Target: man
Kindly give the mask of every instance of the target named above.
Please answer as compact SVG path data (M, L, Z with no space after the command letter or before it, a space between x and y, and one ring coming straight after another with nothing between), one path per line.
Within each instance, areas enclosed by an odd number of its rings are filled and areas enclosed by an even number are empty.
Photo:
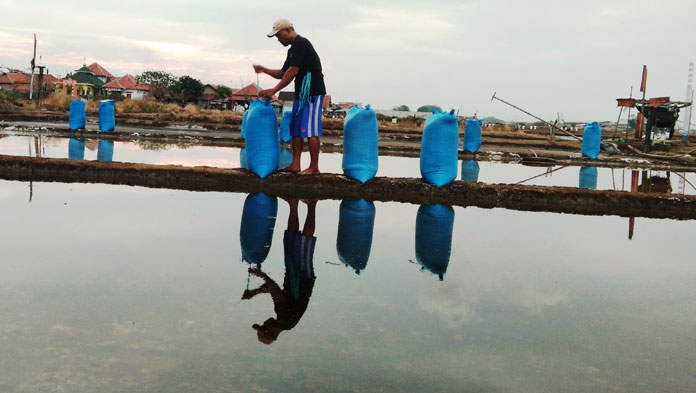
M290 131L292 137L293 155L293 162L283 171L300 172L300 161L304 138L307 138L310 155L310 166L300 174L312 174L319 173L318 160L320 145L319 138L322 134L322 122L321 115L323 100L326 93L320 59L310 41L296 33L291 22L286 19L279 19L274 24L271 32L266 35L270 38L275 36L281 44L286 47L290 45L285 62L281 69L269 69L261 65L254 65L255 73L264 73L280 80L274 88L259 91L259 97L270 97L288 85L295 80L295 100L293 104Z

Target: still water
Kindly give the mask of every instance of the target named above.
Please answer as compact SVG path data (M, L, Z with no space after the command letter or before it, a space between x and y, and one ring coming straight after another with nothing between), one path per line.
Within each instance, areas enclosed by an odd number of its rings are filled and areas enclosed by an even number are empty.
M629 219L390 203L325 201L288 202L261 194L203 193L120 186L0 181L0 237L3 251L0 266L0 392L307 392L348 391L465 392L684 392L696 390L696 289L692 247L696 221L636 219L633 240L628 239Z
M245 167L245 151L239 148L203 146L192 143L159 143L147 141L127 142L115 142L95 139L89 140L50 137L0 136L0 154L11 155L92 160L192 166L209 166L223 168L234 168ZM467 160L459 162L457 179L492 184L524 184L528 185L578 187L602 190L620 190L624 191L637 190L692 195L696 195L696 172L674 172L603 168L571 166L565 167L557 166L543 168L491 161L478 161ZM400 177L420 177L419 158L380 156L377 176ZM342 173L342 154L321 153L320 165L323 172ZM280 157L281 167L289 165L292 158L291 151L282 150ZM309 155L304 153L302 167L309 166Z

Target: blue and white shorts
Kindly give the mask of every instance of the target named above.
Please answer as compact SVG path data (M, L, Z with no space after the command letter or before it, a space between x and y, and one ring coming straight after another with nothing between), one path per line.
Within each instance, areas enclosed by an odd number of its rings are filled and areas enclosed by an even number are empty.
M293 103L292 114L290 124L290 135L293 137L298 137L305 138L322 136L322 106L324 99L324 95L310 96L310 102L302 106L302 109L299 109L300 102L297 98Z

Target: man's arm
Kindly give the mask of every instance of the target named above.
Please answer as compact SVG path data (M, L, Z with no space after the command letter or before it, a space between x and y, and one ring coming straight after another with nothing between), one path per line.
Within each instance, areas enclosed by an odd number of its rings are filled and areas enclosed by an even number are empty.
M275 94L282 89L288 85L294 80L297 75L299 71L299 67L295 66L291 66L284 73L275 87L271 89L266 89L259 91L259 97L269 97Z
M283 76L285 72L281 69L274 70L270 69L267 68L261 65L253 65L253 67L256 73L263 73L267 74L276 79L281 79Z

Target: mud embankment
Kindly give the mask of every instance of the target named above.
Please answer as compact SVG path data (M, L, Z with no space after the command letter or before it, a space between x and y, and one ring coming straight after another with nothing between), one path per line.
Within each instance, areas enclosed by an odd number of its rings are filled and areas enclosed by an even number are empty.
M249 193L262 191L283 197L314 199L354 199L363 198L375 201L390 201L420 204L433 204L438 203L459 206L473 206L483 208L502 208L526 211L540 211L589 215L611 215L629 217L696 219L696 196L678 196L665 194L586 190L574 188L472 183L456 181L446 187L436 187L414 178L376 178L364 184L336 174L324 174L307 176L285 173L276 173L262 180L248 170L121 163L108 163L55 159L6 156L0 155L0 178L7 180L47 182L61 182L98 183L198 191L238 192Z

